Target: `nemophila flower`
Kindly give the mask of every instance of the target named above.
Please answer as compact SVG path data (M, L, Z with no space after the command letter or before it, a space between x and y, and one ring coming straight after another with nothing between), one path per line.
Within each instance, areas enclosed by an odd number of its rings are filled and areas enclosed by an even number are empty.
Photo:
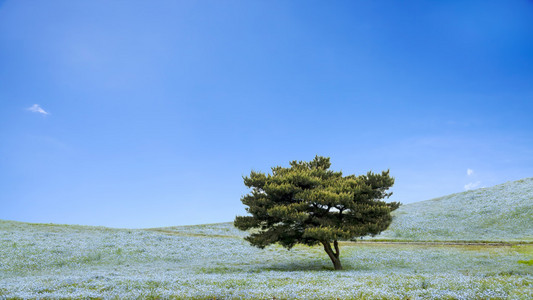
M391 299L418 298L431 299L454 298L461 299L494 298L526 299L532 297L533 277L529 266L517 263L528 255L509 247L482 248L397 245L377 245L357 244L345 247L343 259L347 270L339 273L331 272L330 262L322 254L322 249L300 246L288 251L280 247L269 247L263 250L250 247L242 238L242 233L228 224L220 224L166 228L168 232L144 230L119 230L94 227L37 225L0 221L0 298L87 298L91 297L114 298L213 298L247 299L254 298L318 299L329 298L384 298Z
M403 205L397 211L393 212L393 221L390 227L375 239L386 239L432 241L432 240L445 241L513 241L522 240L528 236L533 236L533 212L531 204L533 197L533 178L528 178L491 187L451 195L431 200Z

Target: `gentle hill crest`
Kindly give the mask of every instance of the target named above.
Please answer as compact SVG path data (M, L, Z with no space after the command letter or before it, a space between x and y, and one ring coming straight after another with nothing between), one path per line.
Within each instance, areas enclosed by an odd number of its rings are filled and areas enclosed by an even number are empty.
M393 213L393 221L389 228L381 234L373 238L365 238L365 240L419 241L496 242L533 242L533 177L506 183L487 188L483 188L449 195L429 200L403 205ZM238 238L242 239L247 233L236 229L231 222L210 224L140 229L120 229L92 226L26 223L14 221L0 220L0 227L6 230L15 230L32 227L47 228L48 231L80 230L109 231L149 231L172 235Z
M380 235L375 237L374 240L387 239L397 240L432 241L533 241L533 177L505 183L491 187L478 189L449 195L429 200L402 205L397 211L393 212L394 219L390 227Z
M265 299L322 299L327 298L356 299L454 298L475 299L530 299L533 256L532 233L533 177L488 188L451 195L427 201L405 205L397 213L390 229L373 240L403 240L407 243L345 242L342 255L346 268L343 272L332 272L331 263L321 248L298 245L289 251L276 244L263 249L252 248L243 238L247 233L234 227L232 223L223 223L143 229L119 229L89 226L26 223L0 220L0 299L45 298L96 298L205 299L222 298ZM470 244L454 245L425 243L427 241L505 241L505 245Z

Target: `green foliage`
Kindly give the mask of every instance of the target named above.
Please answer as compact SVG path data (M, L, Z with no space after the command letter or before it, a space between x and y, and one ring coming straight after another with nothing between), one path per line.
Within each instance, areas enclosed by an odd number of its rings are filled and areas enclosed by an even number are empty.
M251 215L235 217L234 225L241 230L254 230L246 239L253 245L262 248L271 244L278 243L289 249L298 243L308 245L323 244L329 255L329 244L338 240L346 240L368 235L375 235L386 229L392 221L391 212L400 206L399 202L387 203L381 200L393 194L386 191L394 184L394 178L390 177L388 170L378 174L369 172L365 175L357 176L353 175L343 176L341 172L329 170L331 164L329 158L317 156L311 162L292 161L289 168L273 166L271 174L252 171L248 177L244 177L244 184L251 189L250 193L242 197L241 201L247 206L246 210ZM338 257L338 248L336 253L332 253Z
M533 259L529 260L520 260L517 262L523 264L533 266Z

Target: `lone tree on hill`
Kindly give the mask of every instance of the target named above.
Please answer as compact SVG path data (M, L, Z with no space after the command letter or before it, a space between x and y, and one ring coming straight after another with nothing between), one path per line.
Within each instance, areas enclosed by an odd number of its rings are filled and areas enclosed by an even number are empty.
M260 248L276 243L290 249L296 244L316 245L321 243L333 263L335 270L341 270L339 240L346 240L364 236L379 234L390 225L392 218L390 213L401 205L397 202L386 203L380 199L389 198L392 193L385 192L394 184L394 178L389 176L389 171L384 171L380 174L369 172L365 175L356 176L354 175L342 176L342 172L330 171L330 158L316 156L311 162L295 161L290 162L290 168L272 167L272 174L268 174L252 171L249 177L244 177L244 184L253 190L241 198L250 216L237 216L233 224L241 230L255 229L245 240Z

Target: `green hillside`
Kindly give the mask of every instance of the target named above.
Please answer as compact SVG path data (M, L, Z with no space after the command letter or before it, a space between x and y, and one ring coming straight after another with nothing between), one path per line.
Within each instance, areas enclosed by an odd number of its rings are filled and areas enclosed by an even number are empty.
M463 192L425 201L403 205L393 213L394 219L388 230L373 239L413 240L419 241L533 241L533 177L517 181L509 182L492 187Z
M346 270L333 272L330 261L322 248L298 245L289 251L277 245L259 249L251 246L242 238L247 234L226 223L146 229L116 229L100 227L26 223L0 220L0 299L94 298L121 299L399 299L531 299L533 295L533 244L498 245L478 244L448 245L409 243L342 243L341 257ZM409 241L533 241L533 177L496 186L406 205L397 210L391 228L376 238Z
M434 245L366 243L342 243L342 255L345 271L333 271L330 260L321 247L297 246L290 251L278 246L270 246L262 250L252 247L242 239L242 234L229 223L147 229L115 229L100 227L24 223L0 220L0 299L340 299L531 299L533 295L532 245L497 246L479 245Z

